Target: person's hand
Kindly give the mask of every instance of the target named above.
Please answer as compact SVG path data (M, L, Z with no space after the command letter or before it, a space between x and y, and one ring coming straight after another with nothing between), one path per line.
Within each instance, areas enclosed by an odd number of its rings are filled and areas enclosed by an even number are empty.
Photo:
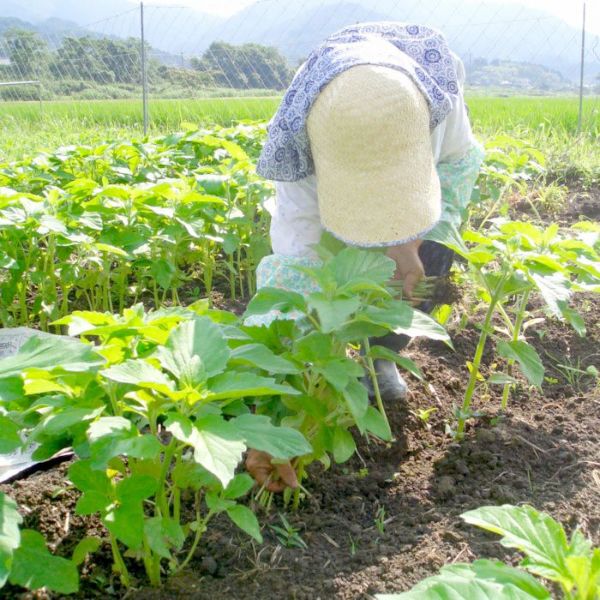
M403 292L411 300L415 287L424 276L424 268L418 253L422 240L415 240L404 244L388 248L385 254L396 262L396 269L394 278L403 281Z
M289 462L281 463L272 463L272 457L268 453L250 449L248 452L245 463L247 471L255 480L259 485L264 486L266 490L277 493L282 491L287 487L294 489L298 487L298 482L295 471Z

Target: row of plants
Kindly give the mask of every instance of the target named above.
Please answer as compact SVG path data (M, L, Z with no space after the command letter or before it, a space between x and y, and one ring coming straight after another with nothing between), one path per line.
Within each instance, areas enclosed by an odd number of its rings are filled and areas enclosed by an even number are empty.
M252 478L238 469L247 448L267 453L276 461L293 461L300 483L307 478L307 467L316 460L325 464L346 462L357 450L351 429L390 442L392 436L381 400L373 408L361 379L373 371L373 360L385 350L365 345L366 337L393 330L447 340L445 330L428 316L395 299L385 284L393 274L394 262L381 254L346 248L313 273L324 291L304 297L273 289L261 290L250 304L245 317L275 309L301 312L301 319L276 321L269 327L246 326L233 313L209 308L207 302L146 312L140 304L124 311L122 315L80 310L54 323L67 328L71 337L34 337L14 356L0 360L0 448L3 453L35 444L34 460L42 460L65 448L72 448L76 457L68 472L68 479L81 493L75 513L99 516L107 531L115 568L125 587L132 583L124 556L141 562L151 585L159 585L164 574L175 574L188 564L211 520L221 512L258 541L262 540L255 512L239 501L253 486ZM19 519L11 499L2 497L10 518L0 525L0 535L9 539L3 551L4 581L68 593L77 590L77 565L101 544L99 539L82 539L72 557L49 562L51 573L23 564L22 556L36 552L49 554L39 533L17 529ZM359 362L348 358L346 348L364 344L365 353ZM297 487L292 503L297 508L304 486ZM193 496L192 511L185 508L182 497ZM403 365L419 373L408 359L398 359ZM26 581L22 573L28 569L37 575Z
M217 132L195 131L145 143L71 149L0 169L0 238L3 248L0 315L5 325L31 324L69 334L68 338L32 338L16 356L0 361L0 453L34 444L40 461L67 447L76 453L67 478L81 493L76 513L100 517L122 585L131 586L130 565L139 561L152 585L187 567L214 516L224 515L259 542L261 527L253 508L270 507L273 497L265 485L253 493L257 503L244 501L255 483L241 468L245 450L265 451L277 462L290 462L300 485L284 494L284 505L295 510L309 491L310 464L343 463L355 454L357 435L394 441L374 376L374 359L391 359L416 377L422 376L415 363L368 341L391 331L451 342L442 324L453 309L441 306L434 319L399 299L391 280L395 264L379 252L321 246L322 268L305 269L321 290L306 296L273 288L260 289L248 304L245 319L275 311L283 317L266 326L251 326L232 313L212 308L206 300L182 307L181 287L201 278L206 292L221 278L233 295L254 293L253 268L264 250L267 219L262 207L271 190L251 173L260 130L242 126ZM458 440L465 435L467 421L477 416L472 405L493 385L502 386L502 409L520 381L540 387L544 381L544 365L525 334L547 317L565 320L584 336L583 321L570 304L574 292L600 290L600 226L585 220L569 229L497 218L509 190L541 169L526 147L505 158L491 156L477 191L480 209L463 233L440 227L432 238L452 248L462 258L456 276L477 302L468 312L485 314L474 356L466 366L468 381L463 402L448 430ZM78 589L77 567L104 542L97 538L82 539L70 557L50 555L39 532L18 529L21 519L10 497L0 498L0 582L70 593ZM483 350L493 340L497 359L488 377L482 374ZM370 403L363 379L371 376L376 404ZM237 236L235 250L228 252L228 235ZM148 299L154 311L134 303ZM49 568L36 568L42 559Z
M0 361L0 447L4 453L35 443L34 458L42 460L65 448L73 448L78 460L69 468L68 478L82 494L76 509L79 514L98 514L107 530L116 570L125 586L131 585L123 554L140 560L152 585L160 585L162 575L176 573L189 563L210 520L221 512L260 542L260 527L253 511L237 501L253 488L253 479L237 471L246 448L268 453L276 461L291 461L300 485L283 499L295 510L305 492L309 465L316 460L327 466L347 461L357 451L353 431L389 442L394 439L377 388L373 360L390 358L419 378L420 370L409 360L368 341L391 331L450 342L441 324L395 297L396 290L389 286L395 263L380 253L347 248L336 254L322 247L323 267L307 270L322 290L306 296L273 288L260 289L248 305L245 318L276 310L295 319L276 319L269 327L244 325L233 313L209 308L208 302L147 312L139 304L119 315L80 310L52 324L66 328L71 337L33 338L16 356ZM453 435L462 437L476 383L501 384L508 390L516 381L509 372L514 363L531 382L540 386L543 368L534 348L520 338L526 306L519 294L530 292L536 279L554 281L558 271L565 290L598 285L598 275L583 258L593 259L593 245L555 240L556 231L541 232L530 224L508 223L486 239L488 254L484 254L483 236L468 252L462 240L456 247L469 261L485 291L489 279L513 304L502 309L510 340L499 342L498 354L507 358L506 370L482 382L479 370L482 339L493 333L488 309L474 359L470 366L471 376ZM21 553L47 551L38 533L16 530L17 519L8 519L13 545L8 551L6 575L10 582L23 584ZM82 540L70 561L62 557L48 578L31 580L61 592L74 591L76 566L101 543L98 539ZM513 287L502 288L509 279L503 262L489 252L505 234L524 255L512 262ZM514 274L527 263L547 265L549 251L575 251L544 274L533 269L529 279ZM577 326L580 318L567 307L565 293L556 307ZM371 375L377 404L371 407L362 379ZM193 519L182 508L181 499L190 492L194 498ZM258 502L269 507L272 494L258 490ZM534 253L530 243L535 234L547 245ZM488 307L501 307L504 303L483 296ZM481 270L481 265L495 265L502 275ZM54 577L64 571L66 578L56 585ZM549 302L546 286L536 283ZM7 511L16 510L7 497Z
M231 298L251 296L255 289L255 266L268 251L268 216L263 204L271 194L271 185L255 176L253 159L264 128L240 125L234 128L191 131L146 141L60 148L56 153L38 155L35 159L0 166L0 324L6 327L32 325L48 331L50 323L75 309L119 311L140 301L151 301L155 306L179 302L182 291L196 298L220 286Z

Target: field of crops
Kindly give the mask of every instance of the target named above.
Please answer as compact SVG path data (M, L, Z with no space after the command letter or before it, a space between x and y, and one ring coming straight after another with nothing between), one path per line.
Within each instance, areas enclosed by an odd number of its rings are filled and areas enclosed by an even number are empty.
M132 100L79 101L36 102L3 102L0 114L0 158L18 158L27 153L54 149L63 144L98 143L107 139L119 139L139 137L142 127L142 101ZM496 133L521 131L541 145L549 137L556 138L567 148L573 145L573 135L577 132L578 101L577 97L521 97L503 98L486 96L468 95L467 99L474 126L478 133L488 136ZM183 122L227 125L242 120L266 120L272 116L279 102L277 97L243 97L239 98L208 98L177 100L150 99L150 131L157 136L179 128ZM589 143L596 140L600 130L600 99L596 96L584 98L582 129Z
M255 269L269 251L267 203L273 186L253 170L266 130L264 123L230 123L235 118L267 118L277 99L242 99L249 113L213 101L212 125L191 126L197 107L178 110L165 102L149 139L139 137L137 116L119 119L107 104L93 117L67 115L65 106L44 107L55 115L38 122L35 106L11 107L0 118L4 134L0 157L0 323L2 328L25 327L41 330L14 355L0 360L0 455L34 444L36 460L49 461L44 469L0 486L0 597L56 598L69 594L82 598L468 598L600 599L600 214L598 116L589 99L585 133L576 139L576 104L568 99L537 100L472 98L471 115L488 151L464 229L438 228L430 236L453 249L458 258L450 281L428 281L418 292L438 305L430 317L403 300L391 279L396 265L382 253L342 247L328 239L321 245L322 266L308 270L319 290L305 296L273 288L256 289ZM395 360L411 385L407 401L385 405L375 384L372 401L363 382L374 377L375 359ZM248 451L264 452L293 470L300 485L279 493L268 490L277 473L258 487L244 469ZM400 356L372 341L392 330L416 338ZM282 316L268 327L252 325L252 317L276 310Z

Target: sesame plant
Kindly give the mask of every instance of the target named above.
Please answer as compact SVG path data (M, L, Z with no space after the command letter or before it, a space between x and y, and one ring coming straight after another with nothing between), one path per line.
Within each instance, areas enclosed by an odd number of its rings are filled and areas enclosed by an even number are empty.
M216 285L227 286L232 297L251 295L255 289L254 272L257 263L269 250L266 234L268 217L263 206L272 189L255 175L251 157L244 148L256 152L251 136L260 137L261 127L190 131L144 142L64 147L51 154L41 154L32 160L0 166L0 323L4 326L32 325L48 331L51 322L71 312L74 308L115 313L142 300L159 305L179 303L181 291L196 286L208 294Z
M300 393L289 385L258 373L270 351L254 341L243 353L243 361L229 343L231 338L246 338L232 323L235 316L198 305L191 309L174 308L147 314L140 305L127 310L122 317L80 311L61 322L84 339L33 336L16 355L0 361L0 447L4 453L35 444L34 460L48 458L62 448L72 447L76 458L68 471L68 478L81 493L75 510L78 515L98 515L107 531L116 572L125 586L132 585L126 557L142 562L150 584L158 586L164 574L174 574L187 566L211 520L221 513L256 540L261 540L260 527L252 511L239 501L254 485L250 476L235 472L247 447L265 451L281 461L311 453L311 447L300 432L285 426L275 426L268 416L250 413L246 399L284 394L291 397ZM182 499L190 494L194 505L187 508ZM89 338L97 340L98 346L85 342Z
M583 319L570 305L573 294L581 291L600 292L600 226L590 222L581 222L566 230L560 230L557 225L551 225L545 229L527 222L494 219L485 231L466 230L461 237L453 228L437 229L437 240L450 245L467 263L466 275L486 308L485 315L474 356L469 368L469 377L462 405L457 412L457 425L454 434L457 439L463 438L467 419L472 416L471 405L478 385L482 380L487 384L503 386L501 408L506 409L511 391L517 382L512 373L513 367L518 367L522 374L531 385L540 387L544 379L544 366L536 350L525 338L526 329L535 325L539 316L528 306L534 294L542 300L542 307L535 312L548 315L568 322L580 336L586 335ZM486 381L481 374L481 365L487 338L492 338L498 356L506 360L507 367L504 372L494 372Z
M579 530L575 530L569 538L561 525L547 514L536 510L530 506L487 506L461 514L465 522L502 536L500 543L507 548L518 550L526 556L516 568L496 560L480 559L470 564L460 563L444 566L439 573L420 582L408 592L397 594L380 594L375 597L379 600L431 600L443 598L453 598L513 600L549 600L559 597L565 600L598 600L600 596L600 548L594 548L589 540ZM553 583L560 592L560 596L555 595L552 587L544 585L544 580Z
M300 484L307 478L307 466L315 460L328 467L333 462L344 463L356 452L356 443L350 429L356 428L361 435L372 435L384 441L392 441L392 434L375 378L374 358L390 359L420 378L420 372L411 360L380 346L370 344L369 338L381 336L391 331L416 336L421 335L449 341L445 330L429 316L394 298L394 290L385 286L395 271L395 261L379 253L347 247L335 255L321 249L324 260L322 267L302 268L303 272L314 280L319 291L304 295L275 288L261 288L247 307L246 318L278 310L279 317L268 326L248 326L243 329L254 340L267 346L277 355L293 365L294 369L284 368L285 381L298 393L257 402L257 411L271 416L275 422L292 427L302 433L313 447L311 452L294 460L293 464ZM366 376L372 379L377 406L370 405L366 386L362 383ZM302 485L294 491L293 508L298 507L302 490Z

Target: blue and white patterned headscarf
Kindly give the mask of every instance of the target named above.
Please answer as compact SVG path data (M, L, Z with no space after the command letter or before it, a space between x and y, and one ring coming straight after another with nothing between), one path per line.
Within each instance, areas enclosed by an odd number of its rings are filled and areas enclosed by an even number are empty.
M403 71L412 78L427 100L430 110L430 124L431 130L442 122L452 109L452 99L459 91L456 68L446 41L441 33L428 27L390 22L357 24L335 33L314 50L296 74L269 126L268 137L258 161L257 172L267 179L282 181L296 181L314 173L314 168L306 126L306 121L311 107L321 90L338 75L354 66L369 64L389 67Z

